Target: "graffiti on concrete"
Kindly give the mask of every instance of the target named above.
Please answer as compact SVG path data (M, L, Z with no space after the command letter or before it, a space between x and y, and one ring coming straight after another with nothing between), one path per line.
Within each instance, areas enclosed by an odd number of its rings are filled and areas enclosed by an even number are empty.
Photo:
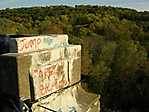
M57 63L56 65L43 67L38 68L34 68L33 70L34 76L38 77L44 80L46 79L50 79L52 75L55 75L57 71L56 70L56 69L58 65Z
M54 44L53 39L49 38L44 38L43 42L44 40L44 43L47 43L49 45L53 44L53 42Z
M28 49L31 49L38 48L41 43L42 39L41 41L41 38L36 38L26 39L24 38L18 41L18 51L21 52L28 51Z
M62 60L60 61L59 61L53 64L44 66L42 67L38 67L32 68L32 76L35 81L35 84L34 84L38 90L40 95L38 96L44 96L48 94L56 91L65 87L69 84L67 73L67 62L66 62Z
M77 112L75 107L74 106L70 106L68 109L68 112Z
M75 107L74 106L70 106L69 105L68 110L67 112L77 112ZM64 112L60 107L56 112Z
M49 93L53 92L62 88L66 86L64 85L67 85L67 81L65 80L57 81L57 79L53 81L55 82L53 84L45 83L41 84L40 87L40 94L43 95L47 95Z
M71 106L69 107L67 112L77 112L75 107L73 106ZM57 112L63 112L61 108L59 109L58 110Z

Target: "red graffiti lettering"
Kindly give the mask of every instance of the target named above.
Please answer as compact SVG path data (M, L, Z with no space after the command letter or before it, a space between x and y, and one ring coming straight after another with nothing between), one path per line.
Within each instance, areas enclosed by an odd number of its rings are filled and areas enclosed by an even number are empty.
M41 95L45 95L46 94L50 91L49 84L41 84L40 87L40 91Z
M57 64L55 65L43 68L38 68L33 70L33 74L35 74L35 76L36 76L43 79L49 79L50 77L51 76L57 73Z
M59 76L59 73L57 73L61 71L58 71L59 66L64 65L64 61L63 60L55 64L42 67L36 68L32 70L33 72L33 77L37 77L42 79L42 81L41 81L39 86L40 94L44 96L45 95L49 94L65 87L69 84L67 77L63 76Z
M66 80L63 80L59 81L59 88L63 88L66 84L67 86L67 81Z
M41 43L41 39L39 38L35 38L30 40L26 39L23 39L19 42L19 46L18 50L20 51L24 51L30 48L37 48L37 45L38 47Z
M37 41L38 46L41 42L41 39L39 37L37 40Z
M40 85L40 94L42 95L46 95L50 93L54 92L63 88L68 84L66 80L60 80L62 81L55 80L54 83L44 83Z

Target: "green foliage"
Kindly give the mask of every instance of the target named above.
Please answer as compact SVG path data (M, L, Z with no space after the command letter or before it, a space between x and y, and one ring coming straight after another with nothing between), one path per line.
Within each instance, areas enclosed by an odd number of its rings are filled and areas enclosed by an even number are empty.
M138 70L140 66L142 66L146 59L147 55L146 51L138 44L140 43L136 43L133 41L119 41L118 44L115 54L114 64L112 66L113 73L118 75L121 74L129 75L133 74L132 75Z
M27 30L22 24L16 23L10 20L4 18L0 18L0 34L23 34L27 33Z
M148 86L149 79L149 12L138 12L135 10L129 9L100 6L81 5L73 7L63 6L37 7L28 8L10 9L0 10L0 34L38 34L61 33L65 33L69 35L69 42L73 44L82 44L82 63L81 72L83 77L88 84L88 90L96 93L101 94L102 110L104 112L110 112L116 110L124 112L136 111L149 112L149 84Z
M112 71L110 75L110 77L108 77L108 83L104 85L106 89L107 90L103 91L104 96L109 95L109 98L105 97L106 102L110 103L114 103L113 108L115 108L122 109L126 111L131 111L128 109L137 108L137 109L144 108L148 108L141 105L136 104L140 102L146 103L139 97L142 97L143 99L144 95L145 94L140 92L142 92L142 89L147 89L147 85L145 88L144 85L144 80L148 80L148 79L149 76L143 72L145 70L141 70L146 66L144 64L147 59L147 52L141 47L139 43L135 43L134 41L128 41L122 40L117 43L117 47L115 51L115 56L113 60L113 64L111 65L111 69ZM144 97L149 98L148 96L146 96ZM146 95L148 92L147 90L147 93L145 92ZM134 100L137 99L138 101ZM147 79L143 79L146 78L147 78Z

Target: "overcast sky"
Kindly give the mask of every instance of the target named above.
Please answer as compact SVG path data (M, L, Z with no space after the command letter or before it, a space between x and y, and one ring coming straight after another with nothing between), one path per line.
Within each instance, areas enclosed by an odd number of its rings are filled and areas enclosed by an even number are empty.
M89 5L87 4L94 5L104 5L111 6L122 7L136 9L140 11L149 11L149 0L0 0L0 6L1 10L2 8L6 8L23 7L37 6L41 6L58 5L68 5L72 6L81 4L82 5Z

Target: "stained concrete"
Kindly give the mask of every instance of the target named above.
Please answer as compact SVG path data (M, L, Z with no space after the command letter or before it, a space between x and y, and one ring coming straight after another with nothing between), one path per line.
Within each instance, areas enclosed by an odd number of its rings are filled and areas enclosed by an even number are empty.
M10 63L9 68L12 66L16 77L15 81L18 86L18 92L19 96L23 97L24 96L29 96L27 97L35 100L39 98L47 95L58 90L70 85L72 85L77 82L80 81L81 64L81 60L80 55L81 47L79 46L67 46L65 47L53 48L44 50L40 50L27 53L10 53L1 55L0 59L4 61L1 66L0 71L4 70L5 76L6 76L7 78L10 73L5 71L9 71L8 67L7 69L2 66L5 62L9 61ZM58 86L58 84L60 84L63 83L65 84ZM50 87L54 85L57 85L53 87ZM31 86L35 87L33 88L29 87ZM26 90L28 90L28 93L26 93ZM64 51L67 50L67 52ZM73 49L70 48L75 48Z
M6 55L4 55L0 56L0 93L5 94L7 94L14 97L19 98L21 97L27 99L31 99L30 93L30 89L29 74L29 69L28 65L30 65L29 57L21 56L23 57L15 56L17 57L8 54Z
M100 96L98 96L95 94L89 93L83 90L80 84L78 84L76 85L71 87L57 93L53 94L47 98L41 100L34 104L33 104L32 108L33 112L49 112L48 108L54 111L61 112L99 112L100 110L100 105L99 100ZM48 109L46 109L42 107L46 107Z
M23 53L35 51L44 49L51 48L60 47L68 45L68 36L66 35L56 35L52 34L54 35L49 35L33 36L25 36L21 35L23 36L11 35L6 35L0 36L0 52L1 50L0 54L5 53Z
M38 106L40 103L49 108L55 109L56 111L71 112L75 111L74 108L78 112L99 112L99 96L86 92L82 89L80 84L78 85L75 84L81 80L81 45L68 45L68 35L50 35L48 36L40 36L26 37L20 36L22 37L11 36L1 40L0 43L5 45L2 47L0 49L4 48L2 54L0 57L0 93L6 93L17 98L29 99L32 101L40 101L36 103L32 106L33 112L46 112L45 109Z

